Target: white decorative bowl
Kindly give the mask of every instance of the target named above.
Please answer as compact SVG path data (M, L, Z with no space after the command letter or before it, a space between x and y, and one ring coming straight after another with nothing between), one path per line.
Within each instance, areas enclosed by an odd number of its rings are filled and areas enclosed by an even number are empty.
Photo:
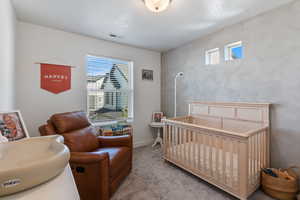
M28 189L45 182L51 179L61 173L69 162L70 154L69 150L63 143L63 136L53 135L55 136L35 137L13 142L4 143L0 143L0 196L4 196Z

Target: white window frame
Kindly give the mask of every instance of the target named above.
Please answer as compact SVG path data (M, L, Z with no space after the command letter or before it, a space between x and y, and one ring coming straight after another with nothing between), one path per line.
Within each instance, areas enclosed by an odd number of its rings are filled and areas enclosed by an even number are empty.
M128 83L129 87L128 104L128 117L126 121L130 123L132 123L134 119L134 62L126 59L113 57L103 56L101 56L93 54L88 54L87 53L85 62L86 64L86 74L84 75L87 75L88 69L88 56L95 56L95 57L111 59L120 60L127 62L128 62L128 68L129 66L128 73ZM119 123L117 122L121 120L117 120L105 121L91 121L92 124L96 126L101 126L114 124ZM88 91L88 87L86 87L86 107L87 115L89 112L89 106ZM88 84L87 80L86 83L87 84ZM105 100L105 99L106 98L102 99Z
M213 49L207 50L205 53L205 64L208 65L215 65L220 64L220 50L219 48L215 48ZM216 53L217 52L219 56L219 59L217 63L212 63L211 56L212 53Z
M242 41L238 41L238 42L231 43L227 45L224 47L224 51L225 61L229 61L238 60L240 59L233 59L232 56L232 48L241 47L243 47L243 43Z

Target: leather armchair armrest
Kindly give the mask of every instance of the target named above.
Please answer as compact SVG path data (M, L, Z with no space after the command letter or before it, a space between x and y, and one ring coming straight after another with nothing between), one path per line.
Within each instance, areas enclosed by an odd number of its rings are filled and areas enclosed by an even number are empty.
M89 164L103 162L108 162L109 160L109 156L107 152L71 152L71 156L70 161L72 163L85 164Z
M48 123L39 127L39 131L41 136L53 135L57 134L56 131L55 131L53 126L48 122L46 122Z
M94 199L109 200L109 156L107 152L71 152L71 156L70 163L73 174L81 199Z
M47 135L46 128L47 125L43 125L39 127L39 131L41 136L46 136Z
M98 136L99 145L101 148L106 147L121 147L123 146L128 147L132 149L132 136L128 135L123 135L125 136Z

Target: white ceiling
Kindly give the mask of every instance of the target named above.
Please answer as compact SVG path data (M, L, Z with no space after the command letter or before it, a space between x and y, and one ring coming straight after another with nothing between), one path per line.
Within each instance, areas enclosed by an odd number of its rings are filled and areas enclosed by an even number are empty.
M169 9L161 13L153 13L146 9L142 0L12 0L16 9L18 18L23 21L67 31L116 42L159 51L165 51L174 48L229 25L236 23L287 3L294 0L173 0ZM120 36L120 38L109 38L110 33Z

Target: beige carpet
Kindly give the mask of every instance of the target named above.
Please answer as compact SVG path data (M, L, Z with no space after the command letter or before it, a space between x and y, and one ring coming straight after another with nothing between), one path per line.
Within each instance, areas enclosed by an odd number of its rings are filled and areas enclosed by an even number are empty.
M111 200L235 200L237 199L215 187L188 173L175 166L163 161L159 147L154 148L149 147L137 148L134 152L134 165L132 172L122 184ZM249 198L249 200L273 200L265 195L260 191L257 191L254 195Z

